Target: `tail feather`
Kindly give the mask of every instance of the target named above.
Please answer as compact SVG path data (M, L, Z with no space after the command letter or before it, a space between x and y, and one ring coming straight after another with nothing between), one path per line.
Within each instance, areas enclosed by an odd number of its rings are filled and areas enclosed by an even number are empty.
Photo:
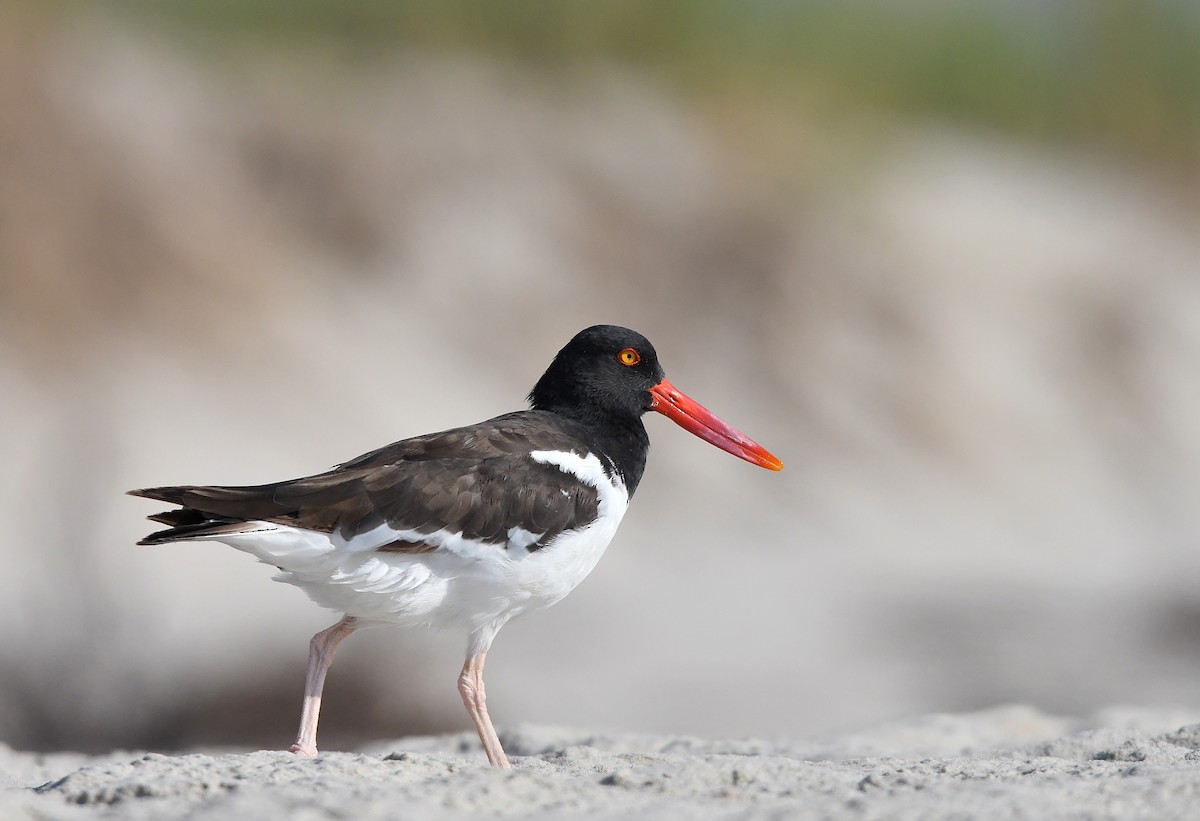
M127 494L182 506L181 508L151 515L147 519L169 526L165 529L154 532L139 541L138 545L154 545L183 540L214 536L243 529L246 522L278 514L280 507L272 501L270 492L263 494L264 488L234 488L194 486L169 486L131 490Z
M193 489L189 486L171 486L167 487L146 488L127 491L127 495L152 499L178 505L184 505L183 496L185 492Z
M285 515L295 508L276 501L275 496L282 483L268 485L252 486L171 486L130 490L127 494L165 502L216 516L246 520Z
M311 530L330 532L340 524L360 522L371 513L371 496L362 487L363 471L340 471L284 482L253 486L168 486L130 490L127 494L177 505L181 508L152 515L149 519L169 527L148 536L138 544L156 544L235 532L247 522L265 521L292 525Z
M209 515L190 508L181 508L147 516L148 520L175 527L200 524L210 519Z
M243 521L217 520L210 520L191 524L176 526L152 533L137 542L138 545L155 545L198 538L216 536L226 533L237 532L246 529L247 523Z

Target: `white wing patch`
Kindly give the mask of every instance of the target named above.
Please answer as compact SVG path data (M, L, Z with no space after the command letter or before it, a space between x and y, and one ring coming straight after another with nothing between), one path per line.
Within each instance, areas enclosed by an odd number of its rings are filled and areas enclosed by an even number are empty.
M351 553L370 553L388 545L399 542L423 544L467 558L478 559L503 548L513 553L513 558L521 558L546 534L532 532L520 527L513 527L508 530L506 542L501 543L465 537L462 533L443 530L427 533L415 530L398 530L385 523L346 540L338 531L329 538L333 546Z
M413 529L396 529L385 523L370 530L356 535L347 541L340 532L335 532L330 539L334 547L353 553L372 552L381 547L397 542L405 542L413 544L426 544L438 550L444 550L456 555L474 559L481 558L504 547L503 543L492 542L465 537L461 532L452 532L444 529L428 533Z
M522 551L526 553L529 551L530 547L537 543L545 534L543 533L533 533L521 527L512 527L507 532L508 541L507 546L510 551L515 550Z

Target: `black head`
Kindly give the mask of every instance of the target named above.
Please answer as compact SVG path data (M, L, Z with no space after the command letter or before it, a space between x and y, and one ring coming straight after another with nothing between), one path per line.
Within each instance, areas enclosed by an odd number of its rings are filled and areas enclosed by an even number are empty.
M588 328L576 335L558 354L529 395L534 409L556 412L587 425L614 460L634 467L622 471L635 487L649 443L640 417L650 409L666 416L696 436L744 460L771 470L781 470L782 461L668 382L651 343L639 333L619 326L604 325Z
M650 389L663 381L665 375L652 344L641 334L621 326L597 325L581 331L562 348L528 396L534 409L550 410L581 419L637 420L654 405Z

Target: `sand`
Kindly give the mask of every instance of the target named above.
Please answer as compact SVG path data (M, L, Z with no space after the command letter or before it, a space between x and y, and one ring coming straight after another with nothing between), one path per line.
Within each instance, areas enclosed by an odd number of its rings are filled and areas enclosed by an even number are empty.
M355 752L323 752L317 759L302 759L283 752L111 753L99 756L23 753L0 747L0 819L422 818L553 818L1156 819L1200 818L1200 712L1109 708L1087 719L1058 718L1021 705L968 714L925 716L810 741L758 740L716 741L679 737L595 734L558 728L519 726L501 734L515 764L511 773L488 770L473 738L466 734L381 741Z

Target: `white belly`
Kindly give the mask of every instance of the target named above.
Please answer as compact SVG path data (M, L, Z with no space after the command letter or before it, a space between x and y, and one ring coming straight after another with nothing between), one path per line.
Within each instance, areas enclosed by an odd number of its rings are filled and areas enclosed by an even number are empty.
M488 544L443 532L430 537L435 549L423 553L381 552L376 549L380 540L346 542L335 536L266 522L255 523L245 532L214 537L281 569L277 579L299 587L318 604L362 620L408 626L462 627L486 646L502 624L515 616L552 605L562 599L592 571L612 539L628 505L628 495L621 481L608 479L595 455L585 458L570 453L542 452L533 454L534 459L557 466L597 489L598 517L584 528L565 532L540 549L527 550L528 534L522 531L511 533L509 546Z

